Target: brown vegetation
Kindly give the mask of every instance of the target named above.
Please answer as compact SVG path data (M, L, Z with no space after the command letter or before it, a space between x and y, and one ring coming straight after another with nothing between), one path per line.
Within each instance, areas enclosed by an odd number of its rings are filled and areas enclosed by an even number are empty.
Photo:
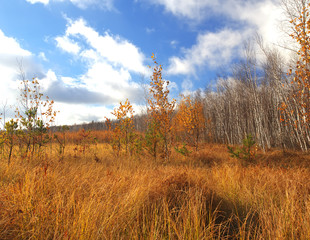
M247 167L240 165L237 159L230 158L225 146L212 144L205 145L190 157L185 157L173 151L169 163L157 162L150 157L116 157L110 145L106 144L91 145L86 153L75 155L74 144L68 144L64 158L60 158L56 146L45 148L45 162L35 158L28 161L14 155L10 167L4 161L0 161L0 239L173 239L307 239L310 233L310 184L310 173L308 163L310 159L308 155L296 152L284 152L275 150L264 154L259 152L255 163Z

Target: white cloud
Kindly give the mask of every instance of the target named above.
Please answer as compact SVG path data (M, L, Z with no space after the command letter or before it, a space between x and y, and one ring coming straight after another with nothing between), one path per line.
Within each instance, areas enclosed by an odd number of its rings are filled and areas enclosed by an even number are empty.
M63 50L69 53L76 54L78 54L80 50L80 48L78 44L74 42L66 36L62 36L64 37L56 37L55 39L57 43L57 46Z
M109 10L112 10L113 6L113 0L70 0L71 2L81 8L87 8L88 6L95 5L102 7Z
M169 84L168 88L170 92L175 91L176 93L179 89L179 88L176 82L170 81L169 80Z
M5 34L0 28L0 70L1 74L0 83L0 113L4 110L3 108L5 103L7 103L6 108L6 121L15 116L14 110L18 104L18 100L20 96L20 89L19 91L20 83L20 77L19 64L21 64L22 70L26 73L32 74L31 77L36 76L44 76L40 67L40 66L34 63L33 59L35 56L29 51L23 48L18 41L14 38L5 35ZM2 122L1 120L0 129L2 126ZM30 76L26 74L26 78Z
M48 58L47 60L46 56L44 52L40 52L38 56L38 57L44 61L48 62Z
M126 73L119 73L110 68L110 72L106 72L111 66L105 66L101 63L99 63L90 69L83 75L77 78L58 76L51 70L48 71L45 78L39 80L41 88L45 94L55 101L54 109L60 111L56 119L56 124L68 124L81 123L94 120L102 121L105 116L110 117L110 113L112 109L106 106L116 105L127 97L131 100L137 98L140 94L141 89L133 83L130 83L127 78L131 76ZM101 73L106 73L106 79L104 75Z
M265 42L269 44L277 44L283 39L283 35L278 27L279 23L283 18L282 9L281 11L279 0L151 0L152 4L162 5L166 11L185 21L189 21L198 25L202 20L207 21L211 19L221 18L225 17L227 19L225 25L227 26L215 32L200 32L197 37L196 43L188 49L181 48L180 56L173 56L169 59L170 63L168 73L173 74L194 74L197 68L205 66L212 67L230 63L233 58L240 56L240 50L245 42L256 33L262 36Z
M232 58L237 56L239 52L240 45L243 38L248 35L246 32L242 33L229 29L225 29L216 33L208 32L203 34L199 34L197 38L197 43L189 49L183 49L183 57L171 57L169 67L167 71L170 74L195 74L197 67L202 67L206 66L213 67L217 67L230 62Z
M7 99L11 104L18 96L18 85L16 80L18 80L18 60L23 59L24 66L28 69L31 69L30 57L33 56L31 52L22 48L16 39L6 36L0 28L0 70L1 74L0 85L0 92L1 102Z
M47 91L48 89L49 88L58 81L57 77L55 73L55 72L50 69L49 69L46 74L44 78L40 79L39 83L40 85L41 90L43 91Z
M176 40L172 40L170 43L170 46L171 44L172 48L176 48L176 46L177 46L179 42Z
M76 123L77 124L83 123L85 122L89 122L93 120L96 121L103 121L105 116L110 118L112 117L111 113L111 109L108 108L102 105L98 106L98 105L72 104L55 102L54 107L55 109L59 110L59 112L56 117L55 125L63 125L68 124L68 125Z
M184 79L182 83L182 87L183 91L188 91L192 90L193 86L193 82L192 81L188 79Z
M283 13L280 6L281 2L280 0L151 0L152 4L162 5L166 11L184 20L187 19L193 21L198 21L209 19L216 17L228 17L228 22L233 20L235 25L243 25L244 28L252 28L253 31L256 31L263 36L265 40L272 43L276 43L277 41L281 40L282 36L281 32L278 27L279 21L283 20Z
M196 20L200 20L204 18L206 13L209 8L215 9L219 6L219 1L213 0L150 0L155 4L164 6L166 11L171 13L179 17L185 17L189 19Z
M96 62L89 68L86 74L81 77L82 82L83 82L88 90L93 91L98 91L98 90L102 92L112 100L116 103L128 97L130 99L135 98L134 93L137 93L139 86L135 83L131 81L131 76L128 70L122 69L124 68L117 69L105 62Z
M154 4L163 6L167 12L172 14L178 17L183 19L187 19L197 21L213 18L222 14L225 16L229 16L235 20L252 20L256 19L255 22L264 21L266 20L266 18L262 19L262 14L268 18L270 18L269 13L273 10L275 6L279 6L280 0L148 0Z
M41 4L47 5L49 2L49 0L25 0L28 2L32 4L39 3L43 3Z
M5 36L3 32L0 29L0 43L1 41L0 48L0 53L3 55L18 56L23 57L27 57L31 56L31 52L28 51L21 48L19 43L18 43L16 39L9 37Z
M45 80L45 87L49 96L53 98L58 104L61 111L66 111L70 109L70 114L67 112L62 115L61 119L65 122L75 123L86 121L86 117L89 121L93 120L102 119L105 115L102 107L97 106L115 105L127 98L129 98L133 103L141 98L142 90L139 84L135 83L132 78L133 74L147 73L149 70L144 65L145 58L142 52L133 44L119 36L115 36L106 32L101 34L87 24L85 20L81 19L75 21L68 19L68 24L66 30L63 36L59 36L55 38L58 48L65 51L72 56L75 60L79 59L87 68L85 72L76 77L58 76L50 70ZM72 105L72 109L68 106ZM89 105L89 108L84 107Z
M0 94L1 98L0 102L3 102L7 100L11 103L15 100L17 96L16 92L17 90L17 86L15 82L13 80L17 77L16 70L10 67L5 66L1 64L0 65L1 78L0 83Z
M194 72L195 71L194 66L194 62L193 64L189 61L191 61L190 56L184 56L186 57L182 59L178 57L171 57L169 60L170 63L167 72L169 74L189 74Z
M146 28L146 33L150 34L156 31L155 30L154 28L153 28Z
M22 58L23 68L26 74L29 72L38 76L41 89L45 94L55 101L54 109L61 111L57 117L57 124L69 124L80 123L93 120L103 120L104 115L110 117L111 109L105 106L115 105L122 101L128 97L132 102L139 100L139 96L142 94L140 86L132 80L132 75L146 70L143 63L144 57L137 47L125 40L108 34L101 35L90 27L88 27L84 21L77 21L82 24L81 33L75 29L75 21L67 26L67 30L68 34L56 38L57 46L59 49L64 50L75 59L80 59L87 69L82 75L74 77L59 76L51 69L44 73L38 65L34 64L32 59L35 55L21 47L16 39L8 37L0 29L0 70L1 74L0 85L0 108L2 102L8 99L10 104L16 104L16 99L19 95L18 66L16 59ZM123 52L123 56L113 58L112 54L113 50L117 53ZM43 60L47 58L44 53L41 52L36 55ZM111 49L101 48L100 44L107 44ZM26 75L27 79L34 76Z
M276 0L244 1L240 1L235 0L235 5L234 1L227 3L227 7L223 11L234 20L239 21L244 21L247 25L244 27L250 28L260 34L264 39L266 41L270 43L277 43L282 40L283 35L282 31L279 27L279 23L284 20L284 16L283 11L280 5L280 1ZM231 11L232 8L235 11Z
M46 5L53 1L56 2L60 2L69 1L73 4L82 9L85 9L91 6L97 6L103 9L110 10L114 10L113 3L114 0L25 0L28 2L32 4L39 3Z
M145 58L143 54L137 47L128 41L118 36L113 36L106 32L102 35L101 35L91 27L87 26L86 22L82 19L74 21L70 21L66 31L66 35L60 38L66 39L70 39L71 43L79 40L76 38L82 38L85 42L90 47L82 52L82 56L87 56L91 55L92 58L100 58L105 60L116 66L124 67L126 69L136 72L145 72L146 69L143 63Z

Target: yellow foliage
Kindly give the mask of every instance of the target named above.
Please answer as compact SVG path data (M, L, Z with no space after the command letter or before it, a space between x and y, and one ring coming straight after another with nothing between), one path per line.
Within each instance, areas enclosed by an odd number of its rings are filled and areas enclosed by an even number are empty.
M161 136L162 148L163 155L166 160L168 160L170 155L170 150L172 139L172 114L173 114L176 102L174 99L170 101L169 98L169 88L168 90L169 81L162 79L162 66L158 64L153 53L152 58L155 65L151 78L150 87L150 97L148 101L149 126L153 127L153 138L152 136L153 145L156 146L159 140L158 136ZM155 156L157 151L155 150Z
M175 125L176 131L185 132L186 136L187 143L194 146L197 151L198 149L199 139L202 132L205 127L205 119L203 111L203 103L200 101L191 99L190 96L186 96L182 95L182 98L178 107L176 118L176 123Z

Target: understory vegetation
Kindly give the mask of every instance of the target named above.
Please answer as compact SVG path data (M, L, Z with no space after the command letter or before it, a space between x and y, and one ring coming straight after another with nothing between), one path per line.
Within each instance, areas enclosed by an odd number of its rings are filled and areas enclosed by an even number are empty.
M84 154L76 154L76 145L69 143L63 156L59 155L57 143L45 148L43 160L36 156L25 159L14 155L10 166L4 161L0 161L0 239L308 239L310 232L310 201L309 197L310 185L309 155L292 151L286 152L275 150L265 153L258 151L255 161L250 165L244 166L235 158L231 158L225 145L207 144L189 157L184 156L175 151L171 155L169 163L162 160L155 161L139 156L116 156L110 144L91 145Z

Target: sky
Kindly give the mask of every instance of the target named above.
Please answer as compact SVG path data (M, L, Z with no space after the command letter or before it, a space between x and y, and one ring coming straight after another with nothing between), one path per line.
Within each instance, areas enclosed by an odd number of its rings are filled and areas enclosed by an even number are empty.
M104 120L104 116L111 117L111 111L127 98L131 101L137 114L144 105L143 86L149 82L151 73L148 66L152 64L151 56L154 52L158 62L163 65L163 78L170 81L171 97L177 97L182 93L189 93L199 89L203 89L214 84L219 73L224 69L228 71L231 64L241 58L245 43L259 33L266 43L277 45L282 33L279 27L279 22L283 15L278 0L0 0L0 112L4 105L14 106L18 103L20 76L20 66L29 80L34 77L39 80L42 92L55 101L54 109L59 111L55 124L60 125ZM6 115L13 116L15 110L8 110Z

